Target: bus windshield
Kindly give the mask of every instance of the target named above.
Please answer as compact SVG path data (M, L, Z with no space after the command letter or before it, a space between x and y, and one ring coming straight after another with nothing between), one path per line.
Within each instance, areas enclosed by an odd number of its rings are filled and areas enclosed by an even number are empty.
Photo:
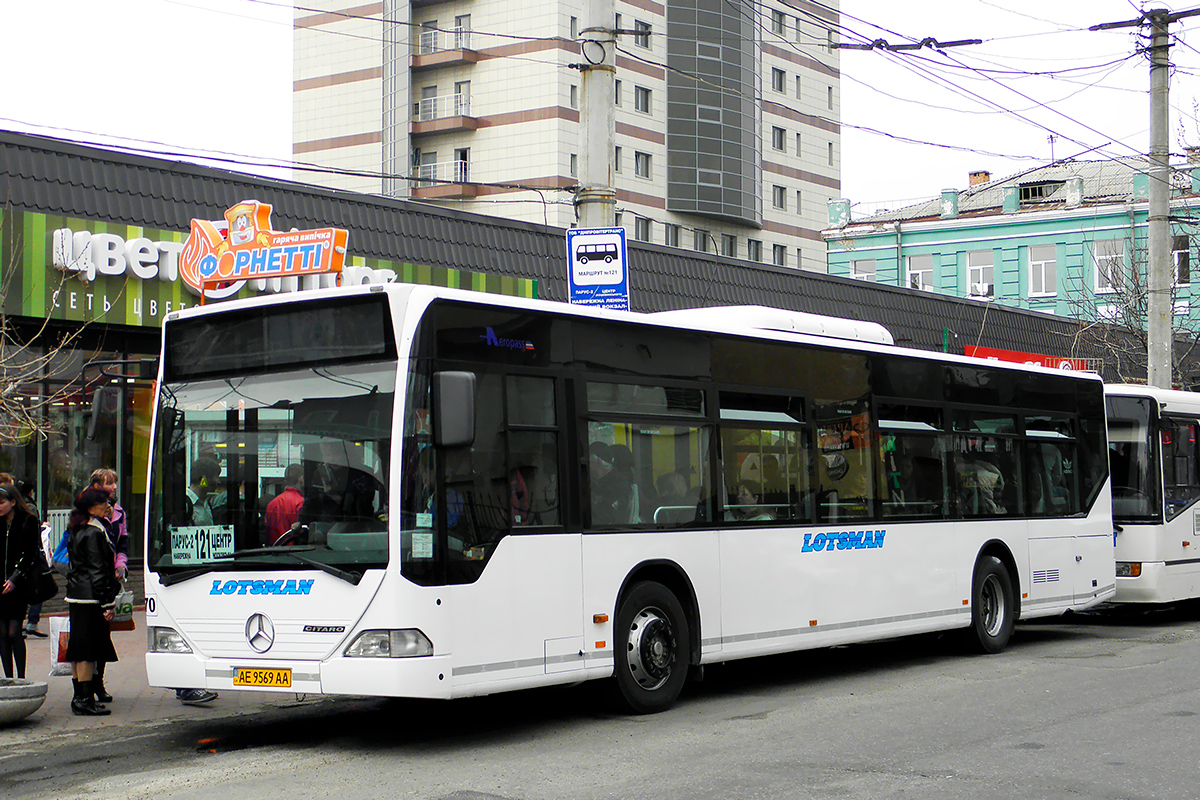
M396 364L392 362L307 367L285 372L164 383L160 393L148 528L147 564L165 577L218 569L292 569L298 557L354 572L387 565L388 480Z
M1111 396L1106 399L1108 415L1109 457L1112 482L1112 511L1114 520L1120 522L1161 520L1162 504L1152 436L1153 427L1153 401L1149 398Z

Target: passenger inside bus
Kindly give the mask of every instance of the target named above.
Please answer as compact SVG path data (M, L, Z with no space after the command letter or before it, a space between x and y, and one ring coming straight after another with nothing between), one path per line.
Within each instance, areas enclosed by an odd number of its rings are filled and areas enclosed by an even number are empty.
M771 521L775 519L772 513L761 505L762 491L761 485L754 481L748 480L743 480L738 483L736 495L730 505L730 518L737 521L750 522Z
M633 457L628 448L622 445L609 445L603 442L592 442L589 446L592 521L592 525L614 525L635 523L639 521L637 488L632 473Z

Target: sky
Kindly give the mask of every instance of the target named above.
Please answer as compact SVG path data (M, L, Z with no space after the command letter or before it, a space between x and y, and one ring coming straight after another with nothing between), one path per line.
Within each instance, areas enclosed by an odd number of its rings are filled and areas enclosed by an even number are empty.
M999 178L1057 159L1119 157L1147 151L1149 67L1135 28L1091 33L1088 26L1137 18L1140 4L1128 0L842 0L841 39L845 44L883 39L892 45L932 38L939 42L982 38L982 44L904 52L841 50L842 196L851 199L855 216L938 195L944 188L966 188L970 171L985 170ZM87 142L135 147L170 157L217 159L209 162L280 178L291 153L292 10L283 0L0 0L0 28L8 32L0 63L8 77L0 86L0 127ZM1196 102L1200 99L1200 19L1199 15L1172 26L1171 151L1182 156L1183 145L1200 144ZM1144 5L1182 11L1200 7L1200 0L1167 0Z

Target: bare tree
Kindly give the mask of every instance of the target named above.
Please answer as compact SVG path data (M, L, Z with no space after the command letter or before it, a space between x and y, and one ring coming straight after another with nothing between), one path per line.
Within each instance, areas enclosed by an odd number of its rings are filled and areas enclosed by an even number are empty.
M1073 352L1098 351L1103 354L1105 377L1122 382L1144 383L1146 375L1148 336L1147 331L1148 290L1145 245L1128 239L1108 241L1099 240L1089 244L1091 263L1095 265L1096 288L1091 286L1092 270L1086 267L1081 275L1074 275L1068 280L1067 301L1071 316L1078 324L1071 334ZM1190 237L1181 237L1187 239L1187 246L1176 249L1175 273L1171 285L1173 348L1172 379L1174 386L1184 385L1199 367L1200 322L1189 313L1175 313L1179 284L1188 282Z
M74 391L70 379L78 376L78 359L67 357L75 353L86 322L64 332L53 331L49 313L36 329L18 330L5 309L18 284L16 279L22 266L23 243L19 238L19 232L10 228L8 232L14 236L11 259L0 278L0 444L20 444L35 438L46 440L52 433L61 432L62 424L49 413L52 406L64 403ZM58 297L70 281L86 282L82 272L63 272L53 290L53 296ZM48 392L44 391L47 379L60 388Z

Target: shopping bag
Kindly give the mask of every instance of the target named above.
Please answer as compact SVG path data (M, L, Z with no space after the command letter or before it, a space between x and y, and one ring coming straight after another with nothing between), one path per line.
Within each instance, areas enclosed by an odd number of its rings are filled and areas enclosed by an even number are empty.
M72 674L71 664L67 659L67 650L69 639L69 617L49 617L50 676L68 676Z
M133 592L129 590L124 590L117 595L114 612L114 617L109 626L111 631L131 631L135 629L135 625L133 617Z

